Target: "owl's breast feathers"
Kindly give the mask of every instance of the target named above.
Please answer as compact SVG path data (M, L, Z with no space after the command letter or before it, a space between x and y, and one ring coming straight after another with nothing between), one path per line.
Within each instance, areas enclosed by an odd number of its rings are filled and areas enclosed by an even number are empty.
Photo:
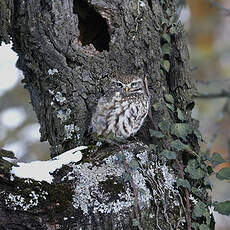
M92 117L92 122L93 131L99 135L106 136L111 132L116 136L120 137L127 138L132 135L133 135L139 130L143 123L146 116L147 116L149 107L149 99L147 95L142 93L124 94L122 92L116 91L113 92L111 91L99 99L97 107L95 112Z

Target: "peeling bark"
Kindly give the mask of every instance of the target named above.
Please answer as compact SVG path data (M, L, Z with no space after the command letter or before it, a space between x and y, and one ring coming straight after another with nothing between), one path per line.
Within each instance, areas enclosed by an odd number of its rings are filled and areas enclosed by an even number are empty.
M78 145L92 144L92 137L88 131L92 112L99 97L103 94L112 75L132 73L147 77L151 96L152 112L152 119L147 119L134 142L129 141L124 152L113 145L104 144L96 149L88 149L80 164L64 168L56 173L56 182L50 185L44 182L40 183L18 179L11 181L9 173L5 172L1 178L1 189L5 190L1 199L0 222L1 229L141 229L190 229L186 220L186 201L184 190L175 187L175 179L180 172L174 161L168 161L159 154L174 138L167 134L163 140L150 135L149 128L154 129L160 121L168 120L173 123L179 122L177 107L183 114L183 122L194 127L198 125L191 119L191 110L194 103L192 99L194 87L190 77L189 59L185 34L182 25L178 23L173 24L175 32L171 34L170 53L162 51L163 40L162 35L171 29L162 23L163 18L169 18L167 9L174 13L174 4L169 1L147 0L149 1L79 0L54 1L44 0L16 1L1 0L0 41L8 42L10 37L13 43L13 48L19 55L17 66L23 70L25 88L29 90L32 104L41 126L41 141L48 140L51 146L51 157L55 156ZM25 210L9 198L10 193L29 198L34 190L40 195L38 205ZM178 161L186 165L189 159L194 158L184 150L178 153ZM198 138L192 133L187 143L195 151L199 151ZM162 63L166 59L170 64L169 71L162 69ZM173 95L175 102L167 102L166 94ZM208 201L207 191L205 192L203 201ZM133 183L137 188L138 194L135 194ZM129 165L136 161L136 168ZM90 194L83 198L85 190ZM147 156L137 157L142 152ZM151 148L149 144L154 144L155 148ZM127 160L128 170L124 165ZM187 212L191 213L194 205ZM145 202L140 201L145 196ZM125 158L119 159L120 154ZM90 184L91 179L96 183ZM74 179L70 179L70 172ZM140 215L139 221L136 214Z

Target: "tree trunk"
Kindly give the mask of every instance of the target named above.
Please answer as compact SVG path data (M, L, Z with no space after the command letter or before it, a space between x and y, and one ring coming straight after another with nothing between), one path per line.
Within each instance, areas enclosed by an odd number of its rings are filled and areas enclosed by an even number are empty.
M192 179L189 166L193 162L203 161L199 153L197 123L191 117L191 111L194 105L192 98L194 90L190 77L189 58L184 31L181 23L173 21L175 9L173 1L143 0L128 1L94 0L64 0L42 1L2 0L0 4L0 42L12 40L14 49L19 55L17 66L24 71L24 86L29 90L32 104L41 126L41 141L48 140L51 146L51 157L80 145L89 145L88 149L84 152L82 161L78 164L73 164L63 168L55 173L55 181L51 184L17 178L11 181L9 171L4 167L1 179L1 196L0 229L146 229L191 229L192 224L195 230L202 225L209 228L212 224L207 205L204 209L206 217L193 214L199 202L208 203L207 186L204 181L207 177L207 170L203 165L202 176ZM117 144L95 142L89 130L91 116L99 98L105 91L111 76L130 73L146 77L151 98L151 111L143 126L134 139L128 141L119 148ZM37 205L25 206L32 200L36 200L33 191L37 194ZM18 198L22 203L16 202ZM199 187L199 191L194 190Z

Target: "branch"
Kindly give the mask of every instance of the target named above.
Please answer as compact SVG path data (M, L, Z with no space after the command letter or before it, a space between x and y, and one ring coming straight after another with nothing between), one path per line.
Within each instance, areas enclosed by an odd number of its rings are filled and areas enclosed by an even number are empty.
M206 146L206 153L209 154L210 154L210 152L212 145L214 142L219 133L221 126L221 122L223 121L224 115L224 111L225 113L230 103L230 99L228 99L225 103L221 111L219 111L216 123L215 129Z
M230 97L230 91L227 91L223 90L222 92L216 93L200 93L197 95L195 95L196 98L205 99L221 98L224 97Z
M224 16L230 16L230 9L225 8L224 6L215 0L208 0L209 3L213 6L217 8L222 11L224 11L222 12L226 15Z
M208 80L206 81L202 80L198 80L196 81L198 90L198 92L195 96L195 98L211 99L216 98L226 97L229 98L230 96L230 79L226 79L222 80ZM211 92L207 92L208 87L210 87L215 88L215 92ZM213 91L213 89L211 90Z

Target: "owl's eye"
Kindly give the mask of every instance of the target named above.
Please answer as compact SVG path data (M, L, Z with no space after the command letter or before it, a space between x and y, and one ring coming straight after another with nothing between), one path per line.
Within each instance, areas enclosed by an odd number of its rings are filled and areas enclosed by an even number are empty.
M136 87L138 83L139 82L132 82L131 85L131 87Z
M116 82L116 85L121 88L123 87L122 83L118 82Z

